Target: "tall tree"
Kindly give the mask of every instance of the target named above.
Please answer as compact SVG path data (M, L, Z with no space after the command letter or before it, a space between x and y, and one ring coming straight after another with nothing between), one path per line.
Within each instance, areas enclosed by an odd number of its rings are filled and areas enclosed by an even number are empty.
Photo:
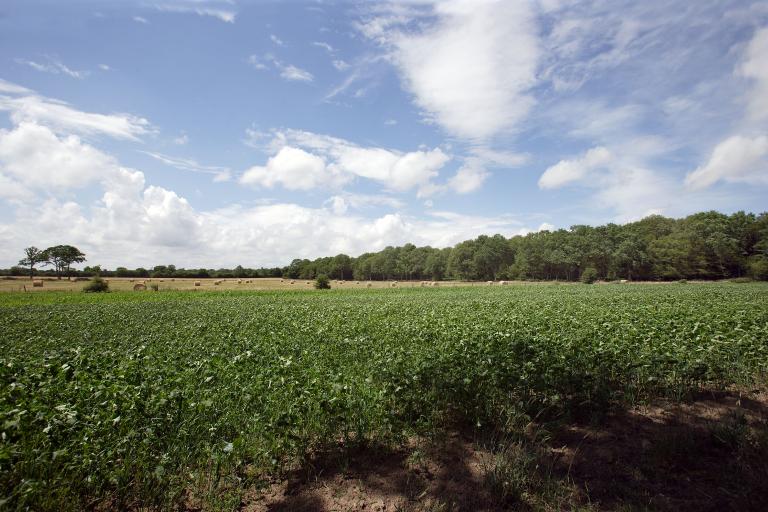
M53 265L58 279L61 279L61 273L64 271L69 275L72 263L80 263L86 261L85 254L75 247L70 245L59 245L47 248L44 252L46 261L45 264Z
M30 246L32 247L25 248L25 257L19 261L18 265L26 267L29 267L30 279L32 279L34 275L34 268L38 263L42 263L46 261L45 251L42 251L34 246Z

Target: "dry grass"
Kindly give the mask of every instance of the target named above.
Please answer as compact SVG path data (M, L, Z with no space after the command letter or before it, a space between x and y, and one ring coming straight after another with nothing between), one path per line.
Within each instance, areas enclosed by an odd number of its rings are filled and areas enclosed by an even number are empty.
M110 291L132 291L135 284L143 284L148 287L153 284L158 285L160 290L204 290L208 289L225 290L285 290L296 289L297 285L311 285L312 281L296 281L292 287L294 281L278 278L259 278L243 280L234 278L228 279L220 279L214 278L206 279L186 278L164 279L145 279L108 277L104 279L109 283ZM33 289L32 282L29 278L19 277L18 278L0 279L0 292L17 292L25 290L29 292L56 291L68 291L77 292L81 291L82 283L65 279L58 280L54 278L44 277L34 279L44 281L44 286ZM421 281L392 281L345 281L340 283L334 282L334 287L348 289L381 288L409 288L421 286ZM454 281L440 282L440 286L481 286L482 282ZM424 282L428 286L436 286L436 283ZM195 282L199 282L200 286L195 286ZM297 287L304 290L304 286Z

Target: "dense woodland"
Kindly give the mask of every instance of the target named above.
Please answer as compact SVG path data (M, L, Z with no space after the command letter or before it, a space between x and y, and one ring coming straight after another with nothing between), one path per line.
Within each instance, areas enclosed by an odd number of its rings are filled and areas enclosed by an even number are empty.
M768 213L755 214L740 212L729 215L711 211L676 219L656 215L625 225L609 224L597 227L577 225L567 230L544 231L506 238L501 235L483 236L462 242L451 248L416 247L412 243L354 257L343 254L311 260L297 258L284 268L182 269L170 265L130 270L122 266L112 271L90 266L76 274L124 277L283 277L310 280L323 273L333 279L378 280L438 280L447 279L470 280L520 279L539 280L579 280L586 271L600 279L659 280L739 278L768 279ZM19 266L6 271L14 276L29 272Z

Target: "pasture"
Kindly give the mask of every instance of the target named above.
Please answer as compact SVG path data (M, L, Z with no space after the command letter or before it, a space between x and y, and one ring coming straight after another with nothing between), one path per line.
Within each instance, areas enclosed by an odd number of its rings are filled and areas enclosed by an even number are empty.
M418 467L435 446L451 449L446 439L472 439L473 453L485 461L473 466L482 476L466 476L484 489L481 501L444 501L448 488L431 488L423 469L399 495L399 510L502 509L506 507L601 509L600 497L577 485L572 462L567 475L552 457L556 447L550 440L577 425L609 425L615 415L664 400L683 404L702 393L737 393L760 406L727 429L727 453L738 453L737 468L721 462L739 481L720 484L725 496L746 490L759 499L765 469L754 469L752 456L768 448L764 399L768 360L768 284L571 285L486 286L380 289L348 289L346 284L325 292L290 286L277 280L257 286L274 287L272 291L243 290L235 281L216 286L207 282L197 294L184 291L190 283L165 280L164 293L7 293L0 295L0 413L2 421L0 468L3 508L43 510L137 508L161 508L281 510L265 505L264 493L294 474L320 479L334 456L344 471L354 466L356 453L401 454L403 467ZM327 502L293 503L281 495L282 510L323 510ZM112 289L122 290L130 281L109 279ZM677 453L679 439L658 457ZM629 494L623 503L648 503L644 494L634 502ZM392 460L367 459L380 469Z

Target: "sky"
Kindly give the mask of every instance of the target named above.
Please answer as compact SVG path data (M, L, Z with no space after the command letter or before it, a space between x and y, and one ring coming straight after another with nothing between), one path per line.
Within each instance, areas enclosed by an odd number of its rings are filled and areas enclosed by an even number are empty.
M75 245L87 254L87 264L111 268L170 264L190 268L282 266L294 259L360 253L406 243L444 247L484 234L514 235L586 224L625 223L653 214L679 217L703 210L764 212L768 196L768 2L756 1L471 0L379 2L200 0L4 0L0 6L0 268L17 264L27 246Z

